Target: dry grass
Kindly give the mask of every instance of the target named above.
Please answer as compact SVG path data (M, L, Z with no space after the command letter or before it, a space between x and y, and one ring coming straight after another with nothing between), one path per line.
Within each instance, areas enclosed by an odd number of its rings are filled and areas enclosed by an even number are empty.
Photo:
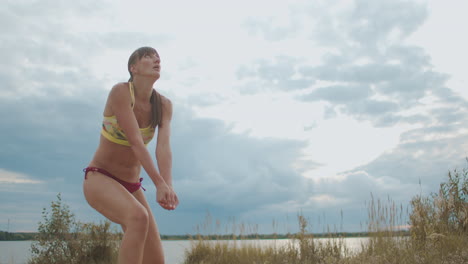
M310 263L331 264L360 264L365 263L380 264L455 264L468 263L468 183L467 178L468 170L449 172L447 181L441 184L439 192L427 197L420 195L415 196L410 203L411 211L405 213L402 205L398 206L389 199L383 202L373 197L368 205L369 220L368 229L369 235L368 242L361 245L360 251L356 252L351 251L346 245L343 238L330 239L325 242L316 239L306 230L309 224L304 216L298 215L300 232L292 237L291 243L283 247L248 244L237 244L233 242L219 242L206 240L199 236L192 244L192 248L186 252L185 264L306 264ZM410 224L410 236L405 236L399 227ZM404 223L405 216L409 214L409 223Z

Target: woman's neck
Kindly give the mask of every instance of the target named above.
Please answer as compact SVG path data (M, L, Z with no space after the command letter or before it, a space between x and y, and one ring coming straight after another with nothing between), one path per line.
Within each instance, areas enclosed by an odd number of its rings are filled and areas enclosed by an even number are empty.
M154 80L151 80L143 78L134 78L132 82L133 82L134 87L135 91L135 97L140 101L149 101L152 94L153 86L155 82Z

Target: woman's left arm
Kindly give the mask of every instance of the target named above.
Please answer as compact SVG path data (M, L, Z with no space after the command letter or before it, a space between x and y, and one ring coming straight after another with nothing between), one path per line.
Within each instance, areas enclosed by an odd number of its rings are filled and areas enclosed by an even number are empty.
M161 175L168 186L172 188L172 153L170 143L170 124L172 117L172 104L170 100L162 96L161 95L162 107L162 120L160 126L158 126L158 131L156 151L156 158L159 170Z

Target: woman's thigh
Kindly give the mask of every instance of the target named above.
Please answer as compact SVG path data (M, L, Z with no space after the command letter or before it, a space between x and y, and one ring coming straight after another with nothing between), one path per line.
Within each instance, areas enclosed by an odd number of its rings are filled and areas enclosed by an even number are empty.
M84 194L87 201L93 208L110 220L116 223L125 224L130 216L140 213L146 213L145 207L130 193L119 183L113 179L98 172L89 171L87 175L87 179L84 180L83 187Z

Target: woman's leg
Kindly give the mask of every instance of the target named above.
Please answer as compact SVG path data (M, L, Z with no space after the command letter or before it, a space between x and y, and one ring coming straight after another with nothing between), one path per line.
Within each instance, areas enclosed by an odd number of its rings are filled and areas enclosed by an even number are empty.
M110 220L126 227L126 232L124 233L119 252L119 264L138 264L142 263L143 255L143 251L148 231L149 219L149 215L147 209L131 194L119 183L113 179L106 176L98 172L88 172L87 177L84 181L83 186L84 195L89 204L100 213Z
M148 213L149 217L149 227L144 248L143 259L143 264L163 264L165 263L164 259L164 255L159 231L153 215L151 210L142 190L140 189L133 193L134 197L145 207Z

